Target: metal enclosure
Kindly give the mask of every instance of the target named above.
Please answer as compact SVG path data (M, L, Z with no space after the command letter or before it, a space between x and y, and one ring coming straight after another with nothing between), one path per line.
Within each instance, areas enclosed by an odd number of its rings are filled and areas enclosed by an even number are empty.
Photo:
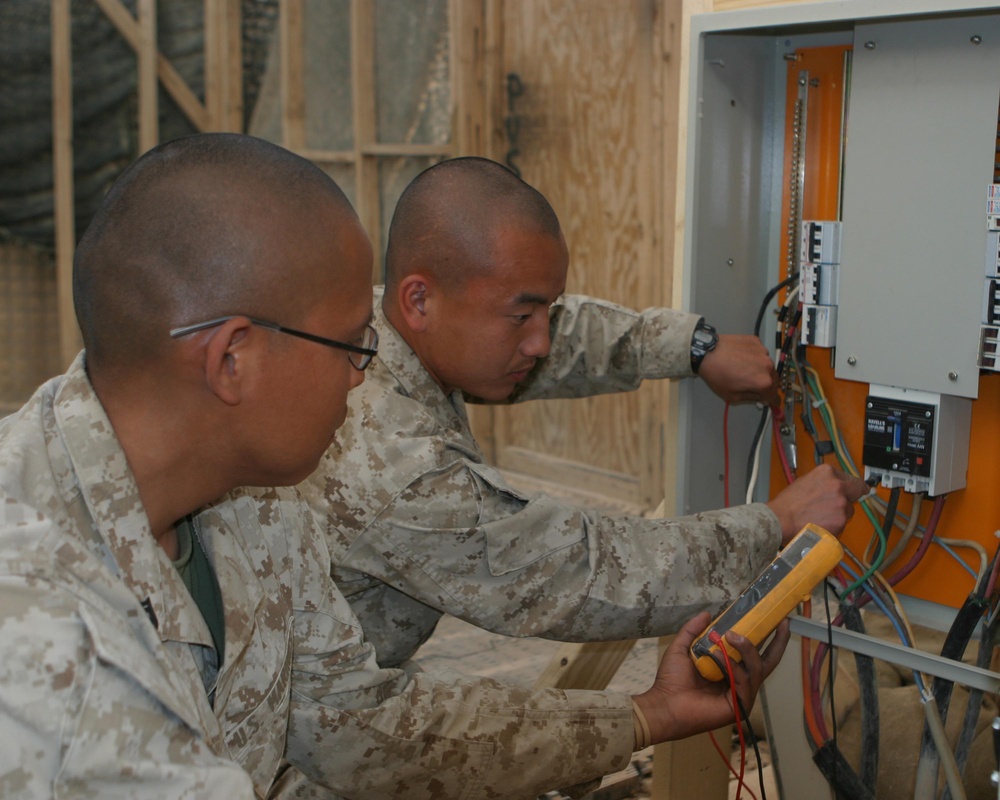
M976 364L982 299L986 192L992 177L992 155L1000 85L994 70L1000 45L1000 10L958 2L870 2L846 0L692 16L682 295L685 308L703 314L723 332L750 332L766 289L778 282L784 124L784 55L800 47L854 43L856 56L849 108L849 138L845 166L840 309L836 355L839 378L976 398L979 374ZM680 391L677 508L686 514L723 505L722 402L697 382L685 382ZM730 410L730 459L737 482L729 501L743 502L740 489L757 412L738 406ZM756 499L767 498L766 451ZM908 311L926 304L935 297L933 317ZM773 315L767 314L763 331L768 338L773 332Z
M996 68L1000 54L1000 16L993 14L857 25L851 86L848 153L845 166L843 243L836 377L973 398L978 396L979 377L977 359L982 300L987 186L992 183L1000 80ZM927 297L933 297L934 315L929 318L913 310L927 307Z

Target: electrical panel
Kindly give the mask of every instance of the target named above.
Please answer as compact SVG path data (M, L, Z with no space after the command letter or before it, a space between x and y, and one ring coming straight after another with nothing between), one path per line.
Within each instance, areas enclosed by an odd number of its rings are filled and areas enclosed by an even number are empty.
M723 333L758 333L774 353L783 403L771 425L757 408L725 404L698 380L679 385L676 511L690 514L747 498L766 501L822 462L876 483L838 538L849 553L829 578L830 589L850 605L878 596L880 582L893 586L892 601L874 613L914 622L946 631L968 597L986 593L1000 520L996 457L1000 447L1000 155L1000 6L949 0L822 0L692 15L686 139L680 171L684 181L682 274L675 274L682 307L702 314ZM803 645L803 705L773 725L774 743L789 781L779 791L787 799L820 797L812 756L828 743L817 649ZM798 703L782 686L777 705ZM811 743L788 756L789 741L805 742ZM783 676L799 679L798 663L785 670L786 655ZM897 651L886 647L877 657L892 662ZM900 624L899 644L913 644ZM994 594L989 616L1000 619ZM835 646L852 649L853 635Z
M784 399L780 438L789 469L800 476L821 461L879 479L883 504L890 488L936 497L955 492L944 520L993 553L1000 502L991 477L1000 443L1000 176L1000 80L1000 8L958 3L839 0L692 17L692 64L685 163L683 274L678 276L682 306L702 314L723 333L748 333L758 328L766 345L796 340L778 359ZM777 448L758 447L759 412L737 405L728 410L728 441L722 441L722 403L699 381L679 386L678 512L689 513L721 507L727 469L732 501L748 496L764 501L786 485ZM962 561L932 547L928 556L934 568L916 569L899 588L900 594L956 607L970 591ZM881 440L875 417L889 423L888 403L913 403L912 425L897 451L924 449L909 460L891 460L896 442ZM873 530L869 518L857 513L842 538L853 551L864 550ZM768 310L759 304L778 284L785 285ZM932 423L924 431L916 413Z

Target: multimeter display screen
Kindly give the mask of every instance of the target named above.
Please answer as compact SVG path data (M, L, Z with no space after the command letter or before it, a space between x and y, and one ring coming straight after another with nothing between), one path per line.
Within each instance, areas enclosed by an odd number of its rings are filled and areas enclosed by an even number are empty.
M819 541L819 537L811 531L806 531L803 535L797 536L779 555L753 582L739 597L735 602L720 615L710 629L724 635L742 618L766 595L778 585Z

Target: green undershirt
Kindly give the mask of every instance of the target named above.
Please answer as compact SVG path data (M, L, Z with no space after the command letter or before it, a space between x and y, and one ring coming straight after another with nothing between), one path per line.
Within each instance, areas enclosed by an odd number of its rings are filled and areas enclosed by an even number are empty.
M221 592L217 578L189 516L176 524L179 553L178 559L173 562L184 583L202 614L211 635L217 656L217 663L221 668L224 658L224 634L225 620Z

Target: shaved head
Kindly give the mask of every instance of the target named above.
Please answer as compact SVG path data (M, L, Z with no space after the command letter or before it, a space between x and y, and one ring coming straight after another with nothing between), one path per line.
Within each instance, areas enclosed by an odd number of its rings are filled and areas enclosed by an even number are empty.
M386 256L386 298L392 297L394 286L406 275L419 271L431 274L444 287L462 286L468 277L489 274L494 266L493 256L498 232L511 227L560 239L561 231L557 216L544 196L501 164L484 158L468 157L444 161L427 169L415 178L401 195L390 226Z
M345 196L327 175L310 162L264 140L237 134L200 134L162 144L139 158L114 183L76 249L73 278L74 302L90 370L127 369L152 361L169 346L169 329L229 314L257 316L294 326L321 298L318 287L337 285L338 222L358 219ZM325 248L330 254L328 274L319 275L314 260L296 258L308 246Z

